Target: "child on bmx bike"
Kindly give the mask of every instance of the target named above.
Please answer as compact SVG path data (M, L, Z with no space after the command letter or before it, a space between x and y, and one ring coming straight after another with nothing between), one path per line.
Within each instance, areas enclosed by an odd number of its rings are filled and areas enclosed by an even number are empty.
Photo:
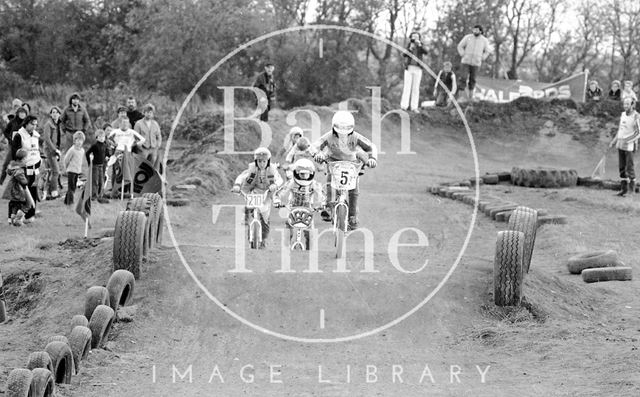
M296 161L292 168L292 179L287 182L277 193L274 199L274 204L275 208L286 207L290 210L286 225L290 232L291 250L299 248L305 250L310 250L310 235L309 230L314 228L313 223L313 215L315 210L324 207L325 196L323 192L322 185L314 179L315 175L315 166L311 160L303 158Z
M323 162L348 161L353 163L362 161L364 165L374 169L377 165L377 147L368 139L354 130L355 121L353 115L347 111L337 111L332 118L332 130L324 135L313 145L314 159L319 163ZM349 230L356 230L359 224L358 217L358 207L359 185L356 178L355 187L348 192L348 224ZM323 221L332 222L331 208L326 208L321 213ZM327 193L332 192L331 185L332 171L327 174ZM335 201L334 194L327 194L331 201Z
M262 200L257 205L259 208L260 223L261 227L259 238L252 241L259 242L258 248L262 249L266 248L266 240L269 234L270 226L271 197L276 190L284 183L275 165L271 163L271 153L267 147L260 147L254 151L254 162L250 163L247 169L240 174L236 179L232 191L234 193L243 193L247 200L247 205L245 208L245 223L250 226L254 212L250 200ZM264 193L264 199L259 199L255 193ZM253 235L253 231L249 227L249 234L250 240Z

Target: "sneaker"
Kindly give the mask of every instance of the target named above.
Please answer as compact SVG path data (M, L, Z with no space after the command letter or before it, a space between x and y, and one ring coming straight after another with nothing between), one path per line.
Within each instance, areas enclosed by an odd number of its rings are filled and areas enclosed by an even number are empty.
M359 223L356 217L354 216L352 217L350 217L348 223L348 230L355 230L358 228L359 224Z
M264 240L260 243L258 248L261 249L266 249L266 243Z
M57 190L53 190L55 191L52 191L50 197L52 198L50 199L55 199L59 197L59 192Z
M11 225L12 225L13 221L13 219L12 218L8 218L8 224Z
M97 201L98 203L105 204L109 203L110 201L109 199L105 198L101 197L103 198L98 198Z
M326 210L322 210L320 214L323 221L327 222L331 222L332 221L330 213Z
M18 210L13 219L13 225L16 226L20 226L23 224L23 220L26 224L27 220L25 218L24 220L25 214L22 210Z

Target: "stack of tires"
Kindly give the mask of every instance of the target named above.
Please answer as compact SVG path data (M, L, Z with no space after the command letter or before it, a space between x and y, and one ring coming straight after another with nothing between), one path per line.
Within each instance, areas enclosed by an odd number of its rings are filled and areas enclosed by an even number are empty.
M132 199L127 202L126 210L120 212L116 220L114 237L113 254L113 264L114 270L122 269L130 271L136 279L140 279L142 262L146 259L151 249L161 242L164 219L164 203L162 197L156 193L145 193L141 197Z
M576 255L569 258L567 265L568 269L571 274L581 274L584 281L588 283L604 281L628 281L632 279L632 268L625 265L620 259L615 251L610 250L598 251Z
M538 225L538 216L537 211L527 207L518 206L509 217L508 230L498 232L494 264L494 303L499 306L516 306L521 303L523 291L524 277L529 271Z
M126 270L117 270L110 277L106 286L94 286L88 289L86 294L83 315L75 315L71 321L71 330L68 336L60 335L51 336L48 340L44 350L31 353L27 360L26 368L17 368L10 373L7 382L6 397L25 397L30 396L44 397L55 396L56 384L71 384L72 376L79 373L81 362L86 359L90 350L102 347L106 341L112 326L117 318L116 314L119 307L127 305L132 301L135 284L134 274Z

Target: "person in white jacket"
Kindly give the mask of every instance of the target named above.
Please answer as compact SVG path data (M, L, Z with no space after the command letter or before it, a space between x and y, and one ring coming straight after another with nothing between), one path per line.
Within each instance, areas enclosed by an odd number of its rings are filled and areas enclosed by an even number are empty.
M473 92L476 82L476 78L477 72L482 63L490 54L490 47L488 39L483 36L483 28L479 25L475 25L471 34L466 35L460 42L457 47L458 52L461 57L462 70L460 75L464 76L462 81L466 83L465 92L468 100L472 100Z

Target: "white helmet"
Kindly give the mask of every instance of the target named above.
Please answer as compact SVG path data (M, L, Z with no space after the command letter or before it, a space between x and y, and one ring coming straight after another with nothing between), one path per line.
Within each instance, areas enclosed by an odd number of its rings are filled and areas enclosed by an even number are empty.
M340 135L348 135L352 133L354 129L355 120L352 114L348 111L338 111L333 115L332 122L332 127L335 132Z
M296 182L297 183L302 186L309 186L312 182L314 178L315 174L315 166L311 160L305 158L297 160L294 164L293 177Z
M301 127L297 126L295 126L290 129L289 134L292 138L295 135L299 135L301 138L304 134L304 132Z
M254 160L259 160L257 159L264 160L270 160L271 156L271 153L269 149L265 147L258 147L254 152Z

